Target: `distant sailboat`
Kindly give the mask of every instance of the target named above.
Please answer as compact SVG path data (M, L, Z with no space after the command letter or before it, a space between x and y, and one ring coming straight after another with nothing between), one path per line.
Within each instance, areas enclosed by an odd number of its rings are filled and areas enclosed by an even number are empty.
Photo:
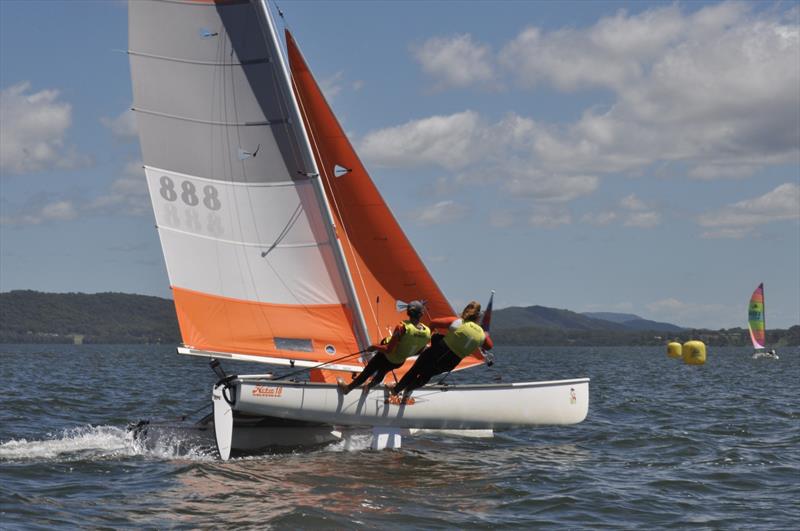
M426 321L455 313L386 205L327 103L290 32L286 31L287 65L266 0L130 0L129 5L129 51L134 102L146 176L182 335L181 354L289 366L296 370L278 381L269 375L225 375L217 360L211 363L220 378L212 393L217 444L223 459L235 448L267 446L279 431L312 429L320 436L343 433L349 426L374 428L374 447L398 446L400 429L487 429L582 422L588 411L589 379L483 385L434 385L421 388L414 403L391 403L383 386L344 397L338 390L335 379L360 372L367 360L367 347L385 337L401 318L392 301L426 300ZM477 350L458 365L459 370L484 364L485 357ZM244 437L255 426L268 428L265 436ZM410 359L389 378L400 378L415 360ZM295 374L307 370L311 381L297 381Z
M748 308L748 323L751 340L755 351L753 355L753 359L764 358L779 359L775 350L767 350L766 345L766 323L765 308L764 287L762 282L754 291L751 296Z

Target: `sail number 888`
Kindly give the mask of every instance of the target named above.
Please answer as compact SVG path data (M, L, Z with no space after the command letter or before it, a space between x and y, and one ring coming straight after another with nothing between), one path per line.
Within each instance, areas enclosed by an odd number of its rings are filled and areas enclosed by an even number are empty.
M160 179L161 186L159 191L162 198L170 202L176 201L178 197L187 205L193 207L198 205L201 200L198 196L196 186L190 181L181 181L179 191L175 186L175 182L167 176L162 176ZM202 201L205 207L213 211L219 210L222 206L218 195L218 191L213 185L205 185L202 189Z

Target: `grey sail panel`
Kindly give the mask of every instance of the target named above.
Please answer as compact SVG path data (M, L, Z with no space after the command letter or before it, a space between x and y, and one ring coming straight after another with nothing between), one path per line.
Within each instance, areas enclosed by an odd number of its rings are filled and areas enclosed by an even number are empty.
M272 132L272 126L233 126L215 125L139 112L137 116L137 126L140 132L142 152L146 165L214 180L229 182L247 182L254 183L291 181L293 177L283 162L283 156ZM257 153L255 158L247 154Z
M284 119L278 108L266 109L278 114L271 116L266 115L262 103L256 98L251 86L264 87L272 83L272 66L266 63L234 64L209 64L187 63L153 57L131 54L131 68L135 73L133 79L137 110L152 111L168 109L170 114L199 121L220 122L261 122L282 123ZM151 83L153 79L160 80L158 84Z
M263 38L254 7L248 1L223 3L203 2L174 2L159 0L137 0L129 3L129 35L131 52L168 56L191 61L209 61L215 59L225 50L236 50L237 59L247 61L268 56L267 43Z
M221 181L236 182L278 182L306 178L307 167L286 99L280 92L278 50L262 33L257 6L250 3L228 2L222 3L150 0L130 2L130 48L134 99L134 108L141 133L145 165Z

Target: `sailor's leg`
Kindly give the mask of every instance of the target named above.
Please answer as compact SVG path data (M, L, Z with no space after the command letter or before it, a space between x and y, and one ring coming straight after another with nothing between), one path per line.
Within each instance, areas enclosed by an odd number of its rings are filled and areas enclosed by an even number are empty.
M413 379L409 384L405 386L405 398L408 398L413 390L423 386L428 383L433 376L442 372L440 365L440 360L450 352L442 342L430 348L427 356L423 360L422 355L418 360L418 370Z
M408 387L414 388L418 387L417 381L422 373L426 372L429 365L434 364L440 350L439 345L444 343L437 343L424 350L418 357L416 361L409 371L405 374L393 389L392 394L396 395Z
M388 359L386 359L374 376L370 382L367 387L368 390L373 388L383 382L386 375L391 371L403 365L401 364L395 364L391 363Z
M382 353L378 353L371 359L359 375L351 382L344 387L343 388L343 393L346 394L356 387L362 385L369 377L380 369L381 363L381 359L386 359Z
M416 375L419 369L420 359L419 357L415 363L393 388L391 392L395 395L398 394L409 385L416 379Z

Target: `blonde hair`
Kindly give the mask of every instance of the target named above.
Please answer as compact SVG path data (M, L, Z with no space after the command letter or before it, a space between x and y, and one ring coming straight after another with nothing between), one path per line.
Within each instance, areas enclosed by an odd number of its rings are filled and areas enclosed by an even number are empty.
M478 301L474 301L474 300L469 302L462 312L460 317L465 321L477 321L480 316L481 312L481 305Z

